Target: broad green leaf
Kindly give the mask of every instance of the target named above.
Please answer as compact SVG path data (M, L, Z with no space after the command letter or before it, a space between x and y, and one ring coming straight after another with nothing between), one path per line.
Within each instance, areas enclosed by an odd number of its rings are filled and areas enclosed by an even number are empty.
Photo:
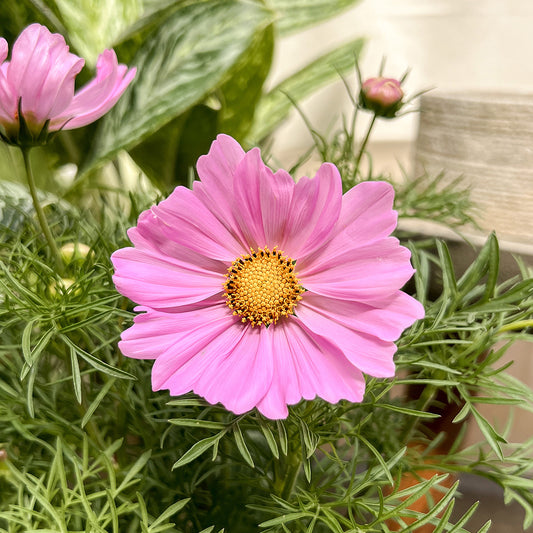
M285 35L321 22L341 13L345 10L356 4L360 0L268 0L267 3L277 14L277 19L276 26L281 35Z
M47 26L51 31L65 34L65 29L57 17L57 13L53 12L46 0L37 0L7 1L0 1L0 35L11 45L23 29L32 22L38 22Z
M194 171L198 158L209 151L210 146L217 134L217 111L205 105L199 105L192 108L188 114L179 141L175 158L174 180L171 184L173 189L175 185L179 184L186 185L190 174Z
M130 150L130 154L137 164L157 187L163 191L170 189L172 184L176 184L183 180L186 176L179 176L177 171L178 155L178 150L182 131L188 132L184 125L190 113L188 111L177 117L144 140L139 144Z
M226 74L236 63L251 44L256 33L271 23L272 15L259 1L229 0L210 0L196 2L181 6L168 17L147 40L132 62L138 68L136 80L111 111L103 120L90 155L82 170L84 172L123 149L131 148L202 100L224 80Z
M139 18L142 12L142 0L53 0L68 32L67 36L77 51L87 62L91 67L95 66L98 55L105 49L111 47L123 31L132 23Z
M293 106L287 95L296 101L300 101L314 92L319 88L339 78L339 75L345 73L354 68L355 58L361 51L363 44L363 39L356 39L322 56L279 84L261 99L257 108L254 122L254 126L247 137L253 141L258 141L266 137L287 115Z
M233 68L228 72L227 80L220 88L218 92L221 102L221 110L219 116L218 131L232 136L242 142L252 126L256 107L262 95L263 84L270 70L274 46L274 35L273 26L271 25L256 34L251 45Z

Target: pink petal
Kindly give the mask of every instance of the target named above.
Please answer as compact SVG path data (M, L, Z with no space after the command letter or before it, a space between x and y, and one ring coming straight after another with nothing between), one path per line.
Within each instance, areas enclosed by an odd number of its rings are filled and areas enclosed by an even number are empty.
M46 119L54 117L60 113L69 105L73 98L75 87L75 78L85 64L84 60L68 52L68 47L61 48L56 50L51 50L51 63L49 71L39 97L39 104L40 118Z
M394 190L391 184L384 182L362 182L351 189L344 195L341 212L335 231L345 230L358 246L364 245L381 239L390 235L396 227L397 221L397 212L393 210Z
M308 291L296 309L296 313L300 318L310 313L324 317L325 322L331 321L358 332L374 336L385 341L394 341L398 339L403 331L417 320L423 318L425 314L422 304L410 296L401 291L395 291L391 295L381 299L362 302L334 299L312 293ZM333 335L327 337L335 339Z
M255 148L244 155L235 172L234 190L235 194L235 217L238 221L249 246L256 249L268 246L272 248L281 242L290 213L291 200L295 184L291 177L284 171L279 171L275 174L262 162L259 149Z
M115 252L111 258L116 271L113 280L118 291L137 303L159 309L180 306L203 300L223 291L224 275L206 271L202 272L178 263L161 254L151 253L134 248L124 248Z
M75 94L69 106L61 112L61 116L55 116L52 125L54 129L72 129L84 126L95 121L106 113L113 107L135 76L136 68L128 70L125 65L119 64L115 52L111 50L106 50L98 57L96 78L91 81Z
M298 268L298 274L302 284L307 290L329 297L350 300L359 300L366 301L374 299L379 299L402 287L410 278L414 272L410 262L410 251L400 245L397 239L390 237L360 248L349 249L344 253L331 257L328 262L325 256L319 264L311 263L305 268Z
M162 312L143 307L137 307L136 311L146 311L135 317L133 326L123 332L118 347L125 356L142 359L155 359L172 347L184 354L190 345L196 348L207 343L209 339L219 334L235 321L225 303L219 303L198 309L192 309L175 312ZM210 328L205 328L208 323Z
M245 252L241 243L213 214L198 197L195 192L180 186L175 189L171 195L157 206L152 207L152 213L161 220L163 233L169 239L208 257L230 263L241 254Z
M0 37L0 63L4 62L6 60L8 53L8 45L7 41L3 38Z
M193 354L193 348L188 353L177 356L171 349L155 361L153 372L153 389L169 388L171 395L180 395L187 391L192 390L213 404L222 403L226 409L238 414L251 410L263 397L270 386L273 371L271 342L266 328L255 328L236 321L215 337L210 331L210 326L205 328L205 332L212 340Z
M30 125L35 124L39 125L49 118L54 107L63 108L69 103L74 93L74 79L83 66L84 61L75 55L70 53L63 37L58 34L53 34L45 27L38 24L32 24L25 29L17 39L13 47L12 56L7 75L10 82L17 92L17 104L20 97L24 116Z
M342 399L360 403L364 395L365 381L360 371L349 362L334 344L324 338L316 335L296 319L290 319L279 323L267 330L273 334L275 348L272 353L274 358L274 374L270 388L257 407L268 418L282 418L288 413L284 404L294 404L301 398L310 400L317 396L331 403L336 403Z
M309 268L313 269L322 264L328 263L333 256L337 256L352 248L358 248L389 236L395 228L397 223L397 212L392 209L394 197L394 190L391 185L385 182L362 182L351 189L342 197L342 206L339 218L331 233L331 238L325 245L306 257L300 257L298 263L298 271L304 271Z
M360 332L351 327L337 321L321 309L316 309L303 300L298 304L297 315L304 325L316 334L332 341L355 367L362 371L376 377L389 377L394 375L395 369L393 361L393 356L397 349L394 343L382 340L371 334ZM309 298L312 304L314 299Z
M197 252L170 239L166 235L168 229L165 225L159 218L155 216L151 210L145 210L139 217L137 226L128 230L128 236L136 248L151 253L155 252L162 255L175 264L194 271L207 275L211 273L222 274L227 272L227 263L222 262L208 257L202 253L204 251Z
M296 183L289 212L290 213L286 228L286 234L279 246L286 254L293 258L301 258L317 249L330 237L331 232L339 217L342 201L342 182L337 168L331 164L324 162L313 179L303 177Z
M233 206L234 175L236 168L244 156L244 152L240 145L231 137L220 133L211 146L208 154L200 157L197 163L197 170L201 181L193 184L195 193L212 212L228 229L236 234L243 243L244 241L234 217Z
M7 79L7 71L9 66L9 62L5 62L0 65L0 120L5 123L12 124L15 120L15 116L17 109L17 100L15 91Z

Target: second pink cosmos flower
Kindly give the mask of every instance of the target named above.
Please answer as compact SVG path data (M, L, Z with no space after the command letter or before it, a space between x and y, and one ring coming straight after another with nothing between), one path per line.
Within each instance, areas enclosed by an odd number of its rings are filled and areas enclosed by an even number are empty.
M45 27L34 23L23 30L13 46L10 62L6 60L8 55L8 46L6 40L0 37L0 131L4 140L16 144L25 144L39 143L44 134L62 129L72 129L84 126L97 120L112 108L135 76L135 67L129 70L126 66L118 63L114 50L106 50L98 57L96 78L75 93L75 78L84 65L84 60L69 52L69 48L60 34L53 34ZM24 121L28 138L21 139L21 114Z
M394 194L392 186L383 182L362 182L343 196L341 178L335 165L324 163L313 179L303 178L296 183L283 169L274 173L262 162L258 148L245 153L233 138L220 134L208 154L198 159L199 180L191 190L179 186L167 199L140 215L138 225L127 233L135 247L120 249L111 256L115 267L114 283L119 291L140 305L134 325L123 333L119 347L126 356L155 360L152 373L153 390L168 389L173 396L193 391L213 404L219 402L236 414L255 408L272 419L287 417L287 405L318 396L333 404L342 399L360 402L366 389L363 373L378 377L394 376L395 341L406 327L425 315L421 304L400 290L413 273L409 251L390 235L396 226L397 214L392 208Z

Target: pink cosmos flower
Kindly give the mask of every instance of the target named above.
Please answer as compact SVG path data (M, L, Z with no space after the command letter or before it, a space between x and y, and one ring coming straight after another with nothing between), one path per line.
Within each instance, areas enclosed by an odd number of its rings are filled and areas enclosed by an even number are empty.
M219 402L238 415L255 407L264 415L273 419L287 417L287 405L318 396L333 404L342 399L358 402L363 398L365 387L364 373L379 377L394 376L395 341L403 330L425 314L421 304L400 290L413 273L409 251L389 234L396 227L397 215L392 209L394 189L385 182L364 182L343 195L340 175L334 164L323 164L313 179L303 177L296 183L283 169L274 173L262 162L259 148L245 153L236 140L220 134L207 155L200 157L197 167L201 180L194 183L192 191L180 186L165 200L140 215L137 226L128 231L134 247L120 249L112 255L116 288L139 305L134 325L123 333L119 348L128 357L153 360L152 381L153 390L168 389L173 396L192 391L214 404Z
M98 119L112 108L135 76L136 68L128 70L126 66L118 63L114 50L106 50L98 57L96 77L75 94L75 78L84 65L84 60L69 52L69 48L60 34L53 34L45 27L38 24L32 24L24 29L13 45L11 61L7 61L8 47L6 40L0 37L0 131L6 141L16 144L27 142L37 144L46 133L64 129L72 129L84 126ZM20 134L29 135L30 139L19 139ZM20 113L27 128L21 126Z

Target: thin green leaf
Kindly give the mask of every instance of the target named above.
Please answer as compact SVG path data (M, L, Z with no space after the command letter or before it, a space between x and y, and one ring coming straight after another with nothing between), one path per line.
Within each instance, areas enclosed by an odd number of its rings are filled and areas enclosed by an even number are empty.
M151 450L148 450L142 454L129 469L126 474L124 478L116 490L117 495L118 494L128 487L135 476L137 476L148 462L151 456Z
M116 379L110 378L104 385L100 390L95 398L91 403L87 409L84 415L81 424L82 429L88 422L100 404L103 399L107 394L113 385Z
M190 500L190 498L187 498L174 503L171 505L151 524L150 529L151 529L161 524L179 511L185 507Z
M457 282L455 277L453 261L450 254L448 247L444 241L438 240L436 243L439 256L442 265L443 287L443 294L445 298L455 298L458 292Z
M292 513L288 513L272 519L263 522L259 524L259 527L270 527L288 523L301 518L308 517L312 516L311 513L305 512L294 512Z
M280 420L276 420L276 424L278 429L278 434L280 446L282 453L286 456L288 452L288 439L287 434L284 423Z
M28 412L31 418L34 418L34 402L33 395L34 385L37 373L37 365L35 365L30 368L27 384L26 395L27 406Z
M473 289L480 281L486 273L489 267L490 256L494 249L494 242L496 238L493 232L487 239L485 243L477 255L476 259L471 263L465 272L458 281L458 287L463 296Z
M282 82L262 98L257 107L254 126L248 136L252 141L256 142L266 137L287 115L293 106L287 95L298 102L310 95L319 88L337 79L339 75L347 72L354 66L354 56L359 54L363 45L363 39L356 39L322 56Z
M407 408L392 404L381 404L380 402L379 407L411 416L415 416L419 418L425 418L429 419L438 418L441 416L439 414Z
M212 429L217 430L224 430L227 426L226 424L209 420L195 419L179 418L177 419L169 419L168 422L174 425L187 427L200 428Z
M71 364L72 372L72 377L75 394L77 400L80 405L82 402L81 376L77 356L75 350L71 347L69 347Z
M466 524L475 512L479 505L479 502L475 502L461 517L461 518L456 521L454 527L448 533L455 533L459 532L464 524Z
M370 450L381 466L384 474L387 478L391 486L395 485L390 471L385 461L381 455L378 451L366 438L359 434L358 439Z
M21 346L25 361L30 366L33 364L31 352L31 337L34 325L38 322L38 318L29 321L24 328L22 336Z
M61 337L68 346L74 349L77 355L86 361L96 369L110 376L125 379L136 380L136 377L122 370L112 366L105 362L100 360L93 355L87 352L75 344L68 336L62 335Z
M466 402L459 412L455 417L452 422L454 423L458 423L462 421L466 418L467 418L470 413L471 408L471 404L468 402Z
M488 239L489 246L488 269L486 285L484 294L481 301L487 301L495 296L494 295L498 280L499 270L500 254L498 241L494 233L491 233Z
M490 521L489 519L478 531L477 533L486 533L490 530L492 523L491 519Z
M496 431L488 421L480 414L478 410L473 407L472 406L471 411L475 419L478 426L491 448L496 453L500 460L504 461L504 458L500 443L506 443L506 440L500 435Z
M179 460L175 462L172 468L173 469L179 468L189 463L194 460L201 455L214 446L217 445L220 440L226 431L223 431L218 434L204 439L194 444Z
M271 451L273 456L277 459L279 459L279 450L274 436L269 426L265 423L261 423L260 426L264 436Z
M236 444L239 451L241 455L248 465L254 468L254 463L251 455L245 441L241 430L239 424L235 424L233 429L233 433Z

